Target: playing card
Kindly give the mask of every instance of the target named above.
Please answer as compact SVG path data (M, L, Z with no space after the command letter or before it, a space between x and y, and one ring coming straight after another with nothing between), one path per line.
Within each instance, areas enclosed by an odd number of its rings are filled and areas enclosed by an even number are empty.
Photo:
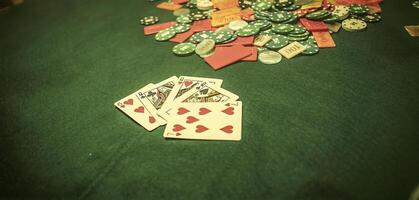
M181 103L201 103L228 102L232 102L236 101L239 97L236 95L224 89L211 85L210 85L205 82L203 82L190 90L181 96L177 98L173 101L172 106L164 110L161 111L165 113L159 113L161 114L167 118L173 108L173 104L174 105Z
M193 88L203 83L204 82L215 87L221 87L221 85L223 81L221 79L217 79L205 78L198 77L180 76L178 81L176 81L171 93L170 93L162 107L158 112L158 115L163 118L166 119L167 116L165 112L167 110L171 107L174 100L189 91Z
M157 111L161 108L174 87L176 82L179 79L175 76L173 76L169 78L156 84L151 87L148 87L138 91L137 95L138 97L145 106L150 112L152 115L156 117L158 122L162 125L166 124L165 120L158 116Z
M156 119L147 109L140 100L136 97L137 92L131 94L124 98L116 102L115 103L114 105L126 115L149 131L151 131L155 129L160 126ZM144 87L150 87L154 84L150 84L146 86Z
M238 100L237 102L227 103L206 103L194 104L182 103L174 105L173 109L164 132L164 137L167 138L186 139L209 140L229 140L236 141L241 140L242 109L242 103Z

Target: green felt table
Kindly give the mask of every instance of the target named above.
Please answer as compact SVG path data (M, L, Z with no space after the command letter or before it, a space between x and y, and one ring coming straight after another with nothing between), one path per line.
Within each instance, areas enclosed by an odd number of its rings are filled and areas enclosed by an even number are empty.
M256 62L242 62L214 72L199 56L177 57L172 54L173 43L155 41L152 36L144 36L139 21L141 16L156 15L164 22L174 19L172 12L156 9L155 4L142 0L71 0L27 0L23 4L0 13L0 55L1 115L0 198L23 199L284 199L354 199L407 199L419 182L419 115L418 97L419 85L419 39L408 36L403 25L419 24L419 10L412 7L409 1L387 1L383 3L383 21L370 25L366 31L355 33L341 31L333 36L338 47L331 49L323 49L316 56L301 56L273 65L266 65ZM148 132L116 109L112 103L151 82L156 83L173 75L187 75L224 79L223 87L239 95L243 105L243 129L241 142L176 140L165 140L162 136L164 127Z

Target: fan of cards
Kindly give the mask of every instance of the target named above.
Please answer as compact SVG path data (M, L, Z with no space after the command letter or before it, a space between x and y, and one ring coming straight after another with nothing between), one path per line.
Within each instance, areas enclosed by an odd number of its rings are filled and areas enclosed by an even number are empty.
M163 136L167 138L209 140L231 140L236 141L241 139L242 103L238 96L226 90L221 88L222 80L218 79L195 77L182 76L178 77L174 76L155 84L151 83L113 104L129 117L149 131L151 131L161 126L166 125Z

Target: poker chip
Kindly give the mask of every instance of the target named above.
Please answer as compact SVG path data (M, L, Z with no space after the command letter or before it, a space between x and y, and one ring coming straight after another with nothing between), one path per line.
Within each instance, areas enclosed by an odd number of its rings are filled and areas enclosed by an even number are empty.
M293 25L285 24L277 24L272 27L272 31L276 33L283 34L287 34L291 32L295 29Z
M196 8L196 4L189 2L184 5L186 8L192 9Z
M225 27L221 27L215 30L214 33L218 34L224 32L235 32L227 26L223 26Z
M219 33L215 32L214 35L214 39L216 43L222 43L229 40L229 39L233 37L234 33L233 31L223 31L221 32L217 32Z
M287 20L282 22L282 23L287 24L291 23L295 23L299 17L297 14L291 13L290 14L291 16L292 17Z
M367 23L361 20L353 18L349 19L347 19L342 22L342 27L344 30L349 31L351 32L364 30L367 26Z
M301 5L297 5L293 4L292 5L285 7L282 8L282 10L287 11L293 11L301 8Z
M367 5L357 4L352 4L351 6L350 4L349 10L351 14L358 15L363 15L368 13L369 11L369 7Z
M290 5L294 4L294 0L278 0L278 1L274 3L274 6L277 8L281 9L285 7L292 6Z
M263 11L270 9L272 5L270 5L272 4L266 1L258 1L260 2L255 2L252 6L252 7L254 10Z
M313 20L321 20L331 15L333 13L327 10L320 10L318 11L317 11L310 13L304 16L308 19Z
M265 43L265 47L269 48L270 49L276 50L286 46L287 44L288 46L289 41L287 37L282 35L273 35L271 40L266 44Z
M175 30L171 28L167 28L167 29L162 30L158 32L155 36L155 40L160 41L166 41L170 39L176 35L176 31Z
M293 42L296 41L304 41L308 39L308 35L306 36L292 36L288 35L287 38L288 40Z
M237 35L240 36L244 37L253 35L257 34L260 30L260 28L256 26L252 25L246 25L246 26L237 31Z
M201 0L197 2L197 6L198 10L209 10L213 8L213 3L211 1L207 0Z
M282 59L282 55L276 51L264 50L258 55L258 60L264 64L270 64L268 65L275 64L279 63Z
M309 36L306 41L307 42L314 44L316 44L317 43L313 36Z
M192 23L192 21L191 17L188 16L190 15L182 15L176 18L176 22L180 24L188 24Z
M300 10L292 11L293 15L294 14L298 16L298 17L302 17L309 13L310 12L306 9L298 9Z
M248 23L246 21L242 20L236 20L231 22L230 22L228 26L231 30L236 31L237 31L244 27L248 25Z
M222 44L226 44L232 42L238 38L236 37L238 37L236 33L233 32L232 36L230 36L232 37L227 40L223 42L222 43Z
M190 17L195 21L203 20L208 18L208 15L204 14L206 13L200 12L199 11L197 12L190 13Z
M307 55L313 55L319 52L319 47L314 43L313 43L306 41L301 41L300 44L302 44L305 48L305 50L300 54Z
M312 0L295 0L294 4L299 5L303 5L308 4L312 2Z
M247 8L251 7L253 5L253 1L251 0L239 0L239 3L240 7L244 9Z
M174 11L173 10L173 15L176 16L186 15L190 13L190 9L186 8L182 8L178 9Z
M149 17L145 17L141 19L140 18L140 22L141 24L146 26L156 24L159 20L159 18L155 16L147 16Z
M379 14L375 13L376 14L367 15L362 17L361 20L362 20L369 23L375 23L380 21L381 20L381 16Z
M199 56L207 55L213 51L215 46L215 41L212 39L203 39L197 46L196 44L195 50L196 54L201 55Z
M349 7L342 5L336 5L334 11L333 10L332 14L338 17L338 20L342 20L346 19L349 15Z
M419 1L413 1L412 4L413 7L415 8L419 8Z
M270 21L277 23L280 23L285 21L291 18L292 16L289 12L283 11L278 11L280 12L275 12L270 14L269 17Z
M295 34L301 34L307 32L307 29L304 27L300 25L295 25L294 28L294 30L290 33Z
M189 40L193 43L199 43L203 41L205 39L213 39L215 36L214 32L210 31L201 31L203 32L199 32L192 35Z
M252 21L252 22L248 24L253 25L257 27L261 30L265 30L269 29L272 25L272 23L270 21L266 20L255 20L257 21Z
M191 25L189 24L174 24L176 25L172 26L172 29L174 29L176 33L182 33L187 31L190 30Z
M175 45L172 50L173 53L177 55L182 56L191 55L194 51L195 53L195 44L189 43L181 43L176 45Z
M327 18L323 20L326 24L327 23L331 24L337 22L339 19L340 18L336 15L333 14L331 15Z

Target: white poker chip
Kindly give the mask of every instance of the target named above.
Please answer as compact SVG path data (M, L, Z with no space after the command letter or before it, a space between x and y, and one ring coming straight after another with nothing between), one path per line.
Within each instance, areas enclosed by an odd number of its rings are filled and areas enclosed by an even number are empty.
M336 15L337 16L339 20L343 20L347 18L349 16L350 12L350 10L348 6L340 5L336 5L334 11L333 9L332 15Z
M279 63L282 59L282 55L279 53L275 51L273 51L265 50L260 53L258 57L258 60L265 64L275 64Z
M248 23L246 21L242 20L237 20L230 22L228 26L228 28L229 28L234 31L237 31L244 27L248 25Z
M349 19L347 19L342 22L342 28L347 31L353 32L356 31L360 31L366 29L367 25L367 23L361 20L353 18Z

